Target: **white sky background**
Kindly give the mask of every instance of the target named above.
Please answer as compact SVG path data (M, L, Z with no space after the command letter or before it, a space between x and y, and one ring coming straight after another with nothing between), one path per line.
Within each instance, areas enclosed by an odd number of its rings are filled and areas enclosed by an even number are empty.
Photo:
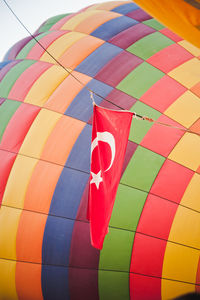
M81 9L92 4L102 2L106 2L109 0L6 0L16 14L28 29L33 34L41 24L49 18L57 15L62 14L76 12ZM3 1L4 0L0 0L0 62L2 61L4 56L11 46L13 46L15 43L23 38L28 36L28 34L18 21L16 20L14 16L9 10Z

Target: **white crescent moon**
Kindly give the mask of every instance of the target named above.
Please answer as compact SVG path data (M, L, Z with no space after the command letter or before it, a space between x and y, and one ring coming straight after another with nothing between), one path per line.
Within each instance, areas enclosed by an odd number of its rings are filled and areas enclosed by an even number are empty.
M98 142L101 141L109 144L110 148L111 148L111 152L112 156L111 157L111 161L109 166L105 171L105 172L109 170L111 167L113 163L115 156L115 140L113 136L110 132L106 132L107 131L103 132L97 132L97 136L93 141L91 145L91 155L92 157L92 153L96 146L98 146Z

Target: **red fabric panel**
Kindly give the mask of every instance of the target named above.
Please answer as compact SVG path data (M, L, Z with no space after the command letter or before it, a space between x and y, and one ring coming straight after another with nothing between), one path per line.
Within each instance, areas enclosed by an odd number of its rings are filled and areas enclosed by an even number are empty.
M150 193L157 195L175 202L179 203L194 173L194 172L190 170L185 167L167 159L164 163L160 171L151 188Z
M54 31L45 36L41 39L39 41L40 44L36 43L33 47L28 54L26 58L28 59L32 59L39 60L41 56L42 56L45 51L40 45L41 45L46 49L58 38L63 35L67 33L67 31Z
M136 233L135 236L132 253L131 263L130 268L130 273L137 273L145 275L152 276L161 277L162 275L162 268L164 255L167 242L153 237L144 235L142 234Z
M155 67L166 73L167 73L192 58L194 56L185 49L179 45L177 44L173 44L163 49L152 56L146 61L151 64Z
M126 76L140 64L144 61L143 60L132 54L128 52L124 51L112 59L109 63L104 66L96 76L95 78L109 85L114 87L119 84L119 82L123 80Z
M13 116L8 124L1 141L0 147L3 149L14 152L18 152L30 127L40 110L40 108L29 104L22 103Z
M150 27L143 24L137 24L119 33L109 40L109 42L123 49L125 49L132 45L133 43L142 38L156 31L155 29L151 28Z
M4 192L7 182L10 172L14 162L17 155L12 153L0 150L0 171L1 169L0 176L0 205L1 205Z
M164 76L158 81L144 94L142 96L139 100L161 112L163 112L179 97L184 93L187 89L180 84L178 82L166 75L167 76Z
M145 205L142 212L137 229L138 232L157 237L167 240L169 235L172 223L178 206L179 205L158 197L151 194L149 194L146 200Z
M174 147L180 139L183 136L184 132L178 129L172 128L165 126L160 125L155 123L150 129L144 137L140 145L144 146L146 148L150 149L150 150L166 157L168 156ZM180 128L184 128L184 127L167 117L163 115L161 115L158 119L157 121L172 125Z
M182 40L183 40L183 39L167 28L164 28L160 30L161 33L168 37L172 40L176 42L178 42Z
M36 62L24 71L21 75L16 81L11 90L8 96L8 98L15 100L22 101L24 100L28 92L37 79L50 67L53 66L49 63L43 62Z
M161 279L147 276L143 276L138 274L130 274L130 299L133 300L160 300L161 298Z

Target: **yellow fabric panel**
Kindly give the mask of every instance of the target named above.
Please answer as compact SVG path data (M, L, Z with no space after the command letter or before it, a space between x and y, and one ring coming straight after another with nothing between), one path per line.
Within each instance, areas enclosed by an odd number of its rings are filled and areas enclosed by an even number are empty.
M96 9L107 10L111 10L121 5L128 3L130 3L130 1L110 1L108 2L102 3L98 5L97 5Z
M21 213L21 210L13 208L2 206L0 212L0 258L5 258L9 259L16 260L16 238L19 221Z
M19 208L23 208L26 191L27 188L32 174L37 163L37 160L35 159L18 155L15 161L8 179L7 183L2 202L5 206L6 205Z
M195 46L187 41L185 40L183 40L177 43L180 45L193 55L195 56L199 56L200 54L200 49Z
M47 101L50 96L60 84L68 75L67 71L62 68L62 67L55 65L54 65L41 75L35 82L29 91L24 101L25 102L33 104L39 106L43 106L43 104Z
M92 32L100 26L105 23L112 19L116 18L121 16L121 14L110 11L108 11L98 10L98 14L92 15L86 19L84 20L76 26L76 31L86 33L86 34L90 34Z
M179 163L195 171L196 171L200 164L200 137L194 134L186 133L177 144L170 154L169 157L170 159Z
M48 138L55 126L62 116L62 115L56 112L51 111L44 109L42 109L37 116L32 125L28 133L25 138L23 143L20 149L19 153L25 155L39 159L46 142Z
M199 199L200 191L200 175L196 173L195 173L192 178L182 198L181 203L182 204L188 207L190 207L200 212L200 203Z
M166 248L163 264L162 278L170 279L175 280L182 281L195 284L196 280L196 274L198 265L199 257L199 250L196 250L191 248L176 244L168 242Z
M191 292L195 292L195 286L196 285L179 282L167 280L162 279L161 286L161 290L162 300L166 300L173 299L181 295L186 294Z
M16 290L15 278L16 262L2 259L0 259L0 300L18 300L18 298Z
M174 32L176 33L184 39L189 41L191 43L200 48L200 31L198 27L200 26L200 10L182 0L161 0L163 1L157 0L134 0L135 4L136 3L146 11Z
M100 13L100 11L96 10L92 9L94 10L87 10L83 12L78 14L79 15L76 15L68 20L61 28L61 30L73 30L71 31L75 30L75 29L81 22L90 17L94 15L96 15Z
M196 248L200 248L200 215L199 213L186 208L181 206L179 206L176 212L176 213L171 229L169 237L169 240L172 241L192 247Z
M98 8L100 4L97 4L93 5L88 6L88 8L84 10L87 11L94 10L98 9Z
M47 49L50 54L59 61L59 57L72 45L77 41L82 38L86 36L85 34L77 32L69 32L54 41ZM53 64L57 64L55 60L46 52L44 52L40 59L42 61L48 62Z
M182 125L187 128L188 128L199 118L200 114L200 101L198 97L191 92L187 91L179 97L164 113L166 115Z
M195 84L199 82L200 78L200 60L196 58L194 58L182 64L167 74L186 87L189 88L193 87Z

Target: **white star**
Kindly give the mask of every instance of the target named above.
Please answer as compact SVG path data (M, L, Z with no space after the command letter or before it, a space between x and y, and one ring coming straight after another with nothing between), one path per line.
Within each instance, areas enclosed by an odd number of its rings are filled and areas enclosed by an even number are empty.
M95 184L98 190L99 188L100 181L101 183L103 180L101 176L101 170L96 174L92 172L91 171L92 179L90 182L90 184L95 183Z

